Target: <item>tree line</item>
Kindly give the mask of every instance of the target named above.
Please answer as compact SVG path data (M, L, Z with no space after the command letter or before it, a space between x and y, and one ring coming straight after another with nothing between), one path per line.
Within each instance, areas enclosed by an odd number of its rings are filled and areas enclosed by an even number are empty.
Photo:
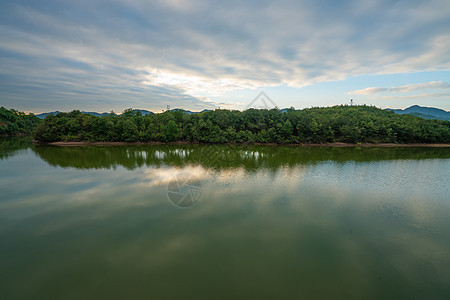
M0 135L13 135L23 133L32 133L36 128L41 121L38 117L33 114L26 114L22 112L12 109L7 109L3 107L0 107Z
M71 112L47 116L36 129L34 136L36 140L43 142L69 141L106 142L172 142L179 141L205 143L330 143L336 142L355 143L450 143L450 121L428 120L409 115L400 115L371 106L335 106L323 108L312 108L300 110L290 109L283 111L276 109L250 109L243 111L218 109L195 114L188 114L181 110L174 110L159 114L149 114L144 116L137 110L129 109L118 115L112 113L100 117L82 113L76 110Z

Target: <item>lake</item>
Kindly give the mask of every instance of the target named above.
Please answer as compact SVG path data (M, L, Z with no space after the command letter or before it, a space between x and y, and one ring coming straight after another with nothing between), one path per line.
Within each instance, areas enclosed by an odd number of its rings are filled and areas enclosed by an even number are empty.
M32 144L29 137L0 139L0 299L350 299L450 299L450 148L390 148L205 145L175 145L55 147Z

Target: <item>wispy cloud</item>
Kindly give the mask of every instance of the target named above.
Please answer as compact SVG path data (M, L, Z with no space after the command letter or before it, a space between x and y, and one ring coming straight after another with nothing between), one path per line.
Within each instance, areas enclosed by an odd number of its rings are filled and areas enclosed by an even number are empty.
M348 94L361 95L370 95L382 93L407 93L420 90L439 89L450 89L450 83L446 82L438 81L432 82L415 84L403 85L404 86L386 88L384 87L371 87L350 92Z
M450 99L450 83L441 81L432 81L434 82L411 84L394 87L371 87L350 92L348 94L360 96L364 99L371 101L379 100L399 103L406 101L415 101L413 103L417 103L416 101L429 101L433 99Z
M410 95L384 95L380 97L369 97L369 99L373 100L377 99L386 100L394 100L415 99L423 99L444 98L450 98L450 92L445 92L441 93L426 93Z

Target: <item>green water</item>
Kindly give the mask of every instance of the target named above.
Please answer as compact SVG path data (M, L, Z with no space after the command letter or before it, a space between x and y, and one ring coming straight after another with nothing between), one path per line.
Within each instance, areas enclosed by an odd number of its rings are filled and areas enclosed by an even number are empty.
M56 147L32 145L29 138L0 139L0 299L450 299L450 148L327 148L275 146L236 146L170 145L115 147Z

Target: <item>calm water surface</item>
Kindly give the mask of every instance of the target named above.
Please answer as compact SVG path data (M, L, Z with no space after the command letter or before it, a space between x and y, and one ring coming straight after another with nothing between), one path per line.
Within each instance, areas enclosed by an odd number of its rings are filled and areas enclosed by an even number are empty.
M107 147L64 147L34 146L27 138L0 139L0 299L372 299L450 299L450 148L318 148L278 146L204 146L200 145Z

